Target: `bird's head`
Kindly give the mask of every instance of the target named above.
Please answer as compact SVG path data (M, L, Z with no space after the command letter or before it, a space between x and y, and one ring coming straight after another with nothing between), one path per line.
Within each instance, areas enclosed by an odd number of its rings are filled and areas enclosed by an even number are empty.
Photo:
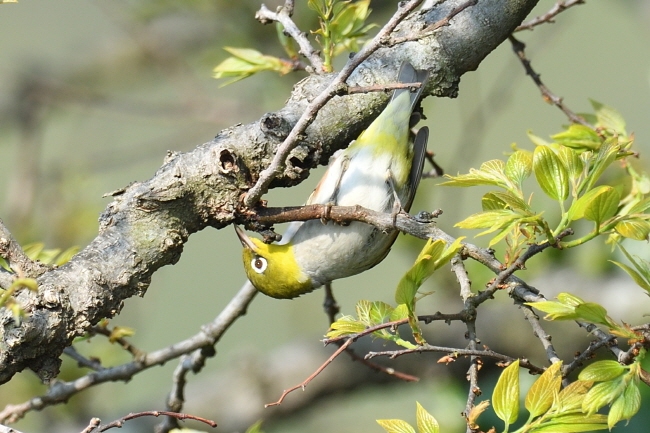
M290 299L313 290L311 279L304 273L296 260L291 243L281 245L275 244L266 244L258 239L249 237L241 228L235 225L236 232L243 246L243 264L248 278L259 291L269 296L276 298Z

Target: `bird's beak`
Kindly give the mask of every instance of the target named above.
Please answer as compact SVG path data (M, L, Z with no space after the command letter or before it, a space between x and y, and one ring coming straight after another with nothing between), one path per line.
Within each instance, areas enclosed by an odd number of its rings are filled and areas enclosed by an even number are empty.
M244 230L239 227L238 225L234 225L234 228L238 237L244 248L250 249L251 250L255 252L256 248L255 246L251 240L247 235Z

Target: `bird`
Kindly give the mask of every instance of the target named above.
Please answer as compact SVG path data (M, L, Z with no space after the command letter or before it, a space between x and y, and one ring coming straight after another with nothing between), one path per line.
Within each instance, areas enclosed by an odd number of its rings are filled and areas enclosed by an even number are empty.
M378 212L390 212L395 217L401 209L408 212L413 201L422 173L428 138L428 128L424 125L415 134L410 130L421 118L420 112L413 112L421 97L429 77L428 71L415 69L409 62L403 62L398 73L398 83L420 83L419 87L412 86L393 90L392 98L375 120L346 148L332 158L325 173L306 203L345 206L359 205ZM355 221L343 226L332 221L311 220L303 222L291 222L280 243L267 244L256 238L249 237L237 224L235 229L243 248L243 263L248 279L261 292L274 298L289 299L312 291L335 280L358 274L376 265L386 257L398 234L396 230L386 233L371 225Z

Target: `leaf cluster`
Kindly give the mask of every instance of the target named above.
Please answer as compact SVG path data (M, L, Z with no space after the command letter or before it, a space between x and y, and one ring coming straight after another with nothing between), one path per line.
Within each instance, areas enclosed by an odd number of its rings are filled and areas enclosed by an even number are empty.
M483 230L479 235L494 234L489 243L490 247L504 240L507 244L506 263L516 260L528 243L548 243L566 248L580 245L600 235L608 235L608 242L615 243L623 239L646 240L650 234L650 177L637 173L628 159L635 155L631 148L635 138L625 132L625 122L615 110L592 100L595 114L582 116L593 122L593 127L577 124L570 125L563 131L552 136L553 142L548 142L529 133L530 140L537 146L532 151L517 149L504 161L496 159L483 163L479 169L470 169L469 173L451 176L441 185L465 187L488 186L499 188L485 194L482 199L482 211L468 217L455 225L461 228ZM545 195L558 203L553 213L535 208L532 204L532 193L524 192L523 182L532 175ZM593 223L591 231L572 241L558 243L556 237L580 219ZM601 183L606 169L613 165L617 160L625 171L625 179L614 183ZM629 184L628 192L624 193L624 182ZM550 221L560 221L554 225Z

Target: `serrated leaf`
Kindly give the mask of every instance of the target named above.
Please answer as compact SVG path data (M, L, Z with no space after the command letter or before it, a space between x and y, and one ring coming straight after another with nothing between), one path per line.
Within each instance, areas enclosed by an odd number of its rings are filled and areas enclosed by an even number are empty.
M507 161L504 172L507 177L521 188L522 182L532 174L532 163L533 162L532 153L528 151L519 150L510 155Z
M521 211L527 213L531 212L530 206L521 198L510 191L505 191L501 192L499 191L491 193L496 197L502 201L507 206L513 210L517 211Z
M563 362L554 362L533 384L526 395L525 402L525 407L529 412L531 417L536 417L548 411L553 403L555 396L559 393L562 381L560 370Z
M614 379L616 380L607 381L598 383L591 388L586 395L582 403L582 410L590 415L596 413L599 409L607 404L612 403L624 389L624 385L620 379Z
M451 180L442 183L439 185L449 186L468 187L482 185L493 185L507 187L508 185L508 180L504 173L505 165L503 161L494 159L496 160L485 161L478 169L471 168L468 174L463 174L455 176L447 175L444 176Z
M568 129L560 133L553 135L551 138L561 145L574 149L579 149L596 150L602 145L602 140L596 132L591 128L587 126L579 124L571 124Z
M568 216L571 221L577 220L585 217L586 209L592 206L592 202L600 195L605 194L610 190L614 190L611 186L603 185L590 190L573 203L568 212Z
M474 214L455 224L455 227L470 229L488 228L486 230L478 234L477 236L485 235L505 227L517 220L523 217L520 213L505 209L498 211L487 211Z
M586 206L584 210L584 218L594 222L598 226L616 214L620 200L620 194L615 188L608 186L603 186L601 193L596 195Z
M650 234L650 222L639 218L632 218L626 220L620 221L615 227L615 231L624 237L630 239L642 241L647 240Z
M416 402L416 415L418 431L420 433L439 433L439 425L436 419L431 415L423 408L419 402Z
M413 427L406 422L402 420L396 419L381 419L375 421L388 433L415 433Z
M367 326L371 326L372 324L370 317L370 311L372 304L372 302L368 300L359 300L355 307L357 315L358 320Z
M356 334L365 330L367 325L365 325L351 316L343 316L334 322L330 325L330 329L325 336L328 338L335 338L346 335Z
M503 200L496 196L494 192L487 192L482 198L481 202L483 211L499 211L505 209L507 205Z
M638 285L645 290L650 293L650 281L647 280L640 274L637 271L626 265L612 260L608 260L618 266L626 272L635 282Z
M555 200L562 202L568 198L569 188L569 183L568 174L566 169L556 154L547 146L539 146L535 148L533 155L533 169L538 183L544 192L550 197Z
M625 121L621 115L613 108L596 101L590 99L593 108L597 119L597 126L599 126L612 131L620 135L626 135L625 129L626 125Z
M380 301L372 302L369 313L370 321L373 325L384 323L386 321L388 321L393 311L393 307L386 303Z
M519 360L516 360L503 370L498 380L492 395L492 405L497 416L508 425L512 424L517 420L519 409Z
M598 382L612 380L629 371L629 369L623 366L616 361L610 360L601 360L593 363L584 368L579 374L578 379L581 381L591 381Z
M408 313L408 308L406 304L398 304L394 309L390 317L390 321L395 321L402 320L408 317L409 311Z

